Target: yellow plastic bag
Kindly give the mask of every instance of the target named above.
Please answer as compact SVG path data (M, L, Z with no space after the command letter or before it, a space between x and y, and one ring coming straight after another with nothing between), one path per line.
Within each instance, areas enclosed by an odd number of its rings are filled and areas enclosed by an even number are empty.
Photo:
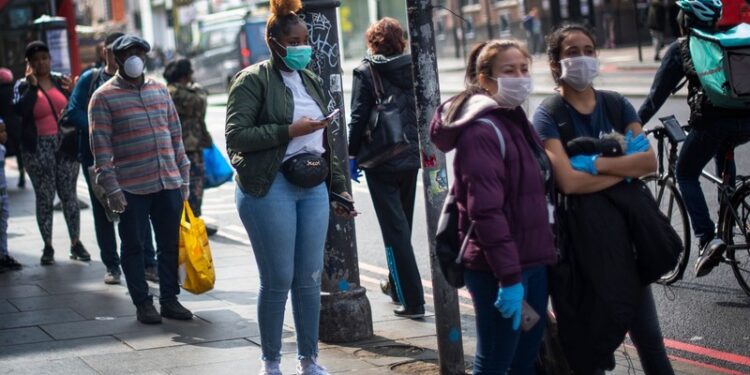
M201 218L195 217L189 205L188 201L184 201L184 205L181 218L179 238L179 264L184 266L184 270L185 276L182 282L182 288L194 294L200 294L213 289L215 281L215 273L207 234L204 221Z

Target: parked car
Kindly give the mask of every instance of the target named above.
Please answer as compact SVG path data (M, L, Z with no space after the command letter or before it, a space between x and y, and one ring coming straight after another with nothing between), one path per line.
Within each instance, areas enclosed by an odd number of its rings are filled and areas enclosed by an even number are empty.
M207 16L200 20L198 26L200 35L198 44L195 48L193 57L194 67L193 79L211 92L216 93L226 92L233 76L239 71L255 63L269 58L270 52L264 39L266 19L253 15L249 12L236 10L217 13Z

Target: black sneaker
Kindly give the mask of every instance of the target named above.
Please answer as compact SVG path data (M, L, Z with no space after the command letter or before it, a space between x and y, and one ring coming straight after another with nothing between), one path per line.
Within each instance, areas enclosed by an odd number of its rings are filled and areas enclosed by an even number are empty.
M87 262L91 260L90 254L89 254L80 241L79 240L76 244L71 247L70 252L70 259L82 261Z
M160 324L163 320L155 308L152 301L146 301L137 307L137 320L144 324Z
M695 269L696 277L702 277L710 273L714 267L716 267L721 261L726 245L722 239L713 239L704 245L701 250L695 265Z
M8 255L7 256L0 258L0 267L11 270L18 270L22 269L22 265L16 260L12 257Z
M54 255L54 250L55 249L50 246L46 246L43 250L43 254L40 260L41 265L46 266L55 264Z
M205 225L206 231L208 236L212 236L216 234L218 231L218 226L211 224L207 224Z
M192 319L193 315L191 311L182 306L176 299L171 301L165 302L160 302L161 306L161 316L171 319L182 320L188 320Z
M380 288L382 293L391 297L391 300L393 304L400 305L401 303L394 289L388 280L380 280Z
M394 310L393 311L396 316L413 319L418 319L424 317L425 313L424 305L415 306L411 307L401 306Z

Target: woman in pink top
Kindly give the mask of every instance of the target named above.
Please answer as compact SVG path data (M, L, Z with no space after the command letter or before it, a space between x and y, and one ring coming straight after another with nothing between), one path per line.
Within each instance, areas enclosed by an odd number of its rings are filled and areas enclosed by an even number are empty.
M22 132L21 137L23 156L36 196L36 211L37 221L44 243L43 254L41 258L41 265L54 265L54 250L52 246L52 228L53 206L55 192L60 197L71 243L70 259L89 261L91 257L79 240L80 228L80 215L76 192L76 184L79 167L78 161L59 151L58 120L68 101L68 97L72 88L70 79L51 71L51 61L48 47L42 41L34 41L26 46L27 75L24 79L19 80L14 90L14 108L22 118Z

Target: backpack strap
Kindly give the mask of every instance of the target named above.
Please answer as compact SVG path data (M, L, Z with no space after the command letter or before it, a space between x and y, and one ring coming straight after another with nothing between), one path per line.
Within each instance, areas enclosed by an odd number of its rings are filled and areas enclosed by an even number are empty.
M92 68L93 72L92 73L92 79L89 85L88 96L89 100L97 87L97 83L101 76L102 68Z
M560 140L564 148L565 148L568 142L576 138L575 130L573 126L573 122L571 117L565 106L564 100L560 94L558 93L546 98L540 105L553 119L557 125L560 136Z
M495 126L493 122L491 120L484 118L478 118L477 121L493 129L496 134L499 141L501 154L502 157L505 158L506 152L506 144L502 135L497 126Z
M596 91L602 94L604 109L606 116L615 130L620 131L624 133L626 131L625 127L629 124L623 124L622 118L623 110L623 105L622 105L624 98L620 93L606 90L598 90Z

